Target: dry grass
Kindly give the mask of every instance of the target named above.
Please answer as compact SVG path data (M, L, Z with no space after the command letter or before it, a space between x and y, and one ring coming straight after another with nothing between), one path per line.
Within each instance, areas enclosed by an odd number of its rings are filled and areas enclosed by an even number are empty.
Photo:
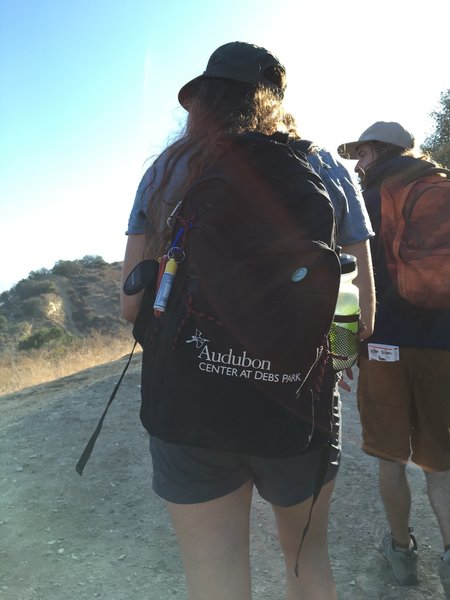
M38 350L26 353L18 352L0 356L0 395L9 394L31 386L55 380L91 367L110 362L130 353L133 341L131 336L123 337L116 337L94 334L85 338L62 354L57 354L44 350Z

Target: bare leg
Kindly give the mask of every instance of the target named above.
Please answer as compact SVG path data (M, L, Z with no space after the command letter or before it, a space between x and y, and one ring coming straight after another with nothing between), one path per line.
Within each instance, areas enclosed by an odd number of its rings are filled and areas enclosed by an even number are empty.
M276 517L279 538L285 559L287 600L337 600L337 594L329 560L327 540L330 500L334 485L334 480L323 487L313 510L309 530L305 538L300 556L299 569L299 578L295 574L295 567L301 535L306 524L311 504L311 499L292 507L284 508L272 506Z
M400 547L408 547L410 542L409 523L411 500L410 490L406 475L406 465L403 463L379 459L379 487L385 510L387 519L391 530L393 539L395 544Z
M425 472L426 477L430 502L437 519L443 539L444 547L450 545L450 471L429 472Z
M251 583L249 549L249 518L253 486L253 482L248 482L235 492L211 501L195 504L179 504L167 503L170 516L179 542L189 593L190 600L251 600Z

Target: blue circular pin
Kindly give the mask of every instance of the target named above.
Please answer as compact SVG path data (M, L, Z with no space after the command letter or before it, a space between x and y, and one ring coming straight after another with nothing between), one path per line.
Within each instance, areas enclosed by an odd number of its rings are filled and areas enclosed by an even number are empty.
M302 280L306 277L308 270L306 267L300 267L292 274L291 279L294 282L298 282Z

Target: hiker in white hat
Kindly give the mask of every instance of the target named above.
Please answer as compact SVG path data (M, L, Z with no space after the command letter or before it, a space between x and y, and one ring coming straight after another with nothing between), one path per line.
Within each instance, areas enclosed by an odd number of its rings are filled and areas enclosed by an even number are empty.
M425 474L430 502L438 521L443 540L444 551L439 566L442 585L450 598L450 313L450 302L437 295L437 290L448 285L447 273L449 261L448 245L450 234L448 175L426 158L413 156L414 136L399 123L378 121L365 130L357 140L341 144L337 151L343 158L357 160L355 171L359 174L363 195L376 236L371 241L372 260L374 264L377 304L374 333L361 346L360 367L357 395L363 435L362 451L379 459L379 484L389 528L381 543L381 551L399 584L408 585L417 583L418 545L410 527L411 492L405 470L406 464L410 461L422 468ZM419 273L425 273L429 281L420 283ZM398 235L402 227L407 234ZM433 262L423 263L421 257Z

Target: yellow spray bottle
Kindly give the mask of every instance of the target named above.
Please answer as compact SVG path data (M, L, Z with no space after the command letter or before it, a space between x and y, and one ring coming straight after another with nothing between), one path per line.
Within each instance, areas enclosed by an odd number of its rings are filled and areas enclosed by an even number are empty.
M177 268L177 264L174 258L170 258L167 262L157 293L153 307L154 310L160 313L165 312L172 288Z

